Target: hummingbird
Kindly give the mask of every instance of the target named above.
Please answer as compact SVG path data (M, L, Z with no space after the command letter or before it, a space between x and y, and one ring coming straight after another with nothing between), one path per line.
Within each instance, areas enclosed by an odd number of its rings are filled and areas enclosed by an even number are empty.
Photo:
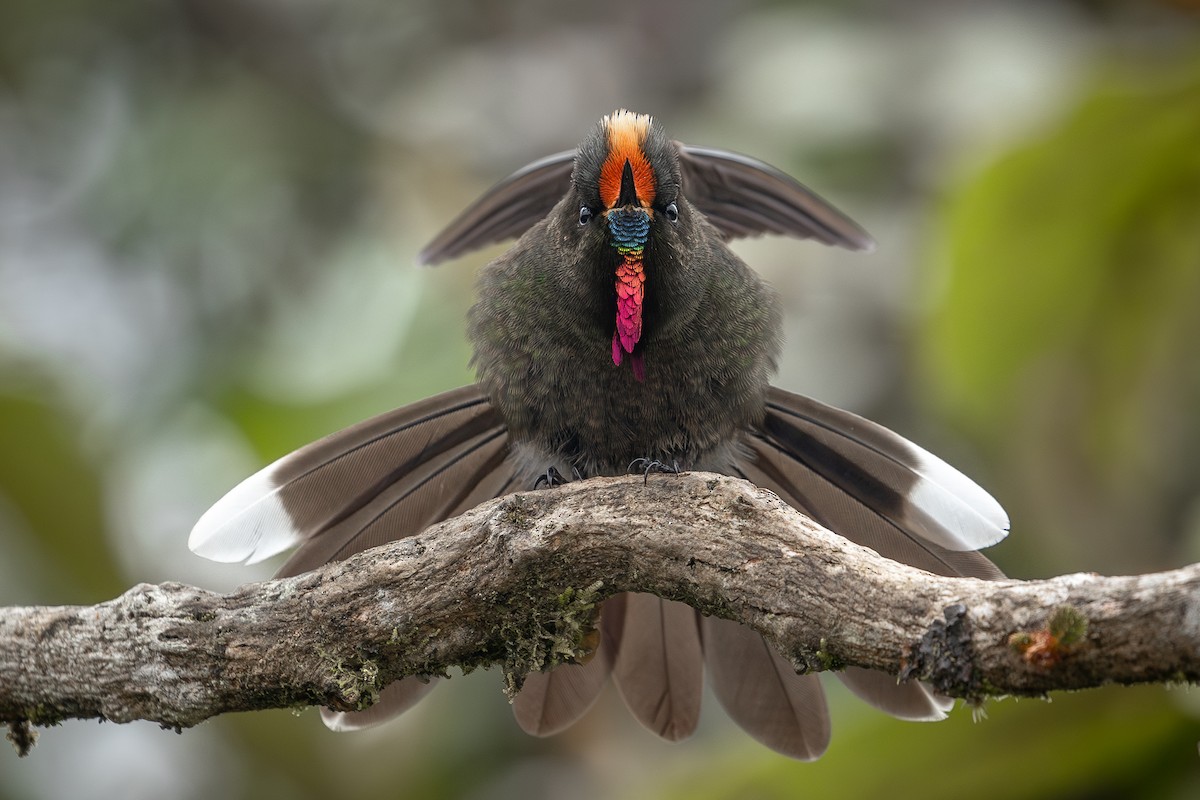
M1010 524L1001 506L978 484L918 445L862 417L770 385L782 343L780 303L775 293L727 245L733 238L777 233L855 250L870 250L874 242L858 224L785 173L753 157L676 142L648 115L619 110L602 118L578 147L536 161L503 180L470 205L421 251L418 262L431 265L518 236L512 247L482 269L467 325L478 382L377 416L284 456L241 483L201 517L188 539L192 551L215 560L253 562L296 548L277 574L288 577L425 529L493 497L571 478L626 474L632 469L709 471L743 478L770 491L826 527L889 558L941 575L999 578L1003 573L978 551L1003 539ZM599 645L591 659L529 674L512 704L519 727L534 735L557 734L585 714L610 677L638 722L668 741L684 739L697 727L705 672L719 703L748 734L779 753L807 761L821 756L830 741L829 715L818 676L800 673L760 635L738 623L702 615L684 603L629 592L605 600L599 609ZM897 683L895 677L851 666L835 674L850 690L880 710L909 721L942 719L954 702L919 682ZM408 676L386 687L375 705L360 712L321 711L327 726L353 730L389 719L419 701L436 683Z

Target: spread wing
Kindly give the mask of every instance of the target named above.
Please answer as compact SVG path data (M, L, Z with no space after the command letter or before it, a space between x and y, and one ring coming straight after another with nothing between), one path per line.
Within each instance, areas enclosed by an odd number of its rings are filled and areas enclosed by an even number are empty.
M938 574L998 579L1003 574L985 557L974 550L995 544L1008 534L1008 518L999 504L982 488L942 460L886 428L851 413L772 387L768 394L764 422L746 440L752 456L740 464L741 476L772 491L828 528L887 557Z
M690 146L676 142L682 174L682 194L728 239L769 233L815 240L853 250L872 250L875 242L859 225L808 188L777 168L751 157L723 150Z
M771 233L814 240L855 250L871 250L875 244L869 235L846 215L782 171L756 159L723 150L689 146L676 141L681 171L683 196L729 239ZM576 150L557 153L527 165L489 189L442 230L419 254L418 263L431 265L460 256L475 249L518 237L548 214L569 189Z
M828 528L887 557L936 573L993 579L1004 577L998 568L974 549L993 545L1007 534L1008 520L1000 505L983 489L948 464L890 430L851 413L773 387L769 390L763 424L746 438L749 455L734 471L740 476L769 489ZM815 679L804 685L788 666L767 644L749 638L743 630L706 619L705 651L715 691L733 717L755 737L779 751L798 758L816 757L828 740L828 725ZM917 682L898 684L893 676L850 667L837 676L855 694L877 708L905 720L935 720L943 718L953 702ZM769 679L752 680L753 672L720 663L731 658L728 638L745 637L744 653L757 653L756 670ZM805 696L805 703L793 702L792 696ZM776 662L775 674L766 667Z
M298 545L298 549L279 572L280 576L294 575L389 541L414 535L425 528L515 488L516 472L502 419L476 385L448 392L373 418L333 434L285 456L243 481L205 513L190 534L189 548L212 560L256 562Z
M419 264L431 265L460 256L473 250L519 236L547 215L568 190L576 151L572 149L543 158L524 167L492 187L463 211L422 250L417 259Z
M428 526L458 514L490 498L515 490L518 472L510 456L507 432L499 415L476 386L468 386L374 417L288 454L242 482L204 514L190 534L189 548L212 560L256 562L299 545L277 575L292 576L386 542L415 535ZM322 709L323 722L333 730L355 730L383 722L411 707L430 691L437 681L406 677L385 687L376 705L355 713Z

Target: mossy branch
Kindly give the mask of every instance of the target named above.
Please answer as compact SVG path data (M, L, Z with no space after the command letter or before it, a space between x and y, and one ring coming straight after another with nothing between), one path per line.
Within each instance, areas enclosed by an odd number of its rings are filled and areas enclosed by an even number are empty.
M404 675L441 676L449 669L503 665L508 690L518 687L525 671L583 656L592 645L597 602L620 591L640 591L685 601L707 614L739 620L764 634L803 671L854 665L930 682L942 693L975 702L994 695L1040 696L1052 690L1089 688L1108 683L1193 682L1200 679L1200 565L1158 574L1122 578L1080 574L1039 581L986 581L936 576L889 561L822 528L769 493L734 478L697 474L595 479L494 500L407 540L392 543L297 577L250 584L224 595L180 584L137 585L115 600L88 607L13 607L0 609L0 716L19 751L29 750L37 727L72 718L151 721L180 730L223 712L314 705L349 711L369 705L384 685Z

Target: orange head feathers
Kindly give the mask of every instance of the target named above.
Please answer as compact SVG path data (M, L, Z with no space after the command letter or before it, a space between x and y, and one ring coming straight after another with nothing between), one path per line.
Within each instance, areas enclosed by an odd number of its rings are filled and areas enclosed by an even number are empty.
M657 193L657 178L643 148L653 119L648 115L638 114L622 109L604 118L603 122L607 135L608 153L601 167L599 182L600 199L607 210L613 208L619 199L625 163L629 164L632 171L638 201L644 208L652 205Z

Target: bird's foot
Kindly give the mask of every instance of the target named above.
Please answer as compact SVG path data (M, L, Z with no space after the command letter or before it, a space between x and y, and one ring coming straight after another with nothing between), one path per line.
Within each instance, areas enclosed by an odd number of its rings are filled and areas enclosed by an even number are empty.
M629 464L628 471L631 474L641 471L644 476L644 484L648 484L648 477L651 472L655 472L667 474L680 474L683 470L680 468L677 460L673 460L669 465L657 459L639 458L633 461Z
M549 466L536 480L533 488L537 489L542 487L551 488L562 485L568 482L555 466ZM572 465L572 480L581 480L583 476L582 472L576 467Z
M547 488L552 488L566 483L566 481L556 467L551 466L535 480L534 487L535 490L542 487L543 485Z

